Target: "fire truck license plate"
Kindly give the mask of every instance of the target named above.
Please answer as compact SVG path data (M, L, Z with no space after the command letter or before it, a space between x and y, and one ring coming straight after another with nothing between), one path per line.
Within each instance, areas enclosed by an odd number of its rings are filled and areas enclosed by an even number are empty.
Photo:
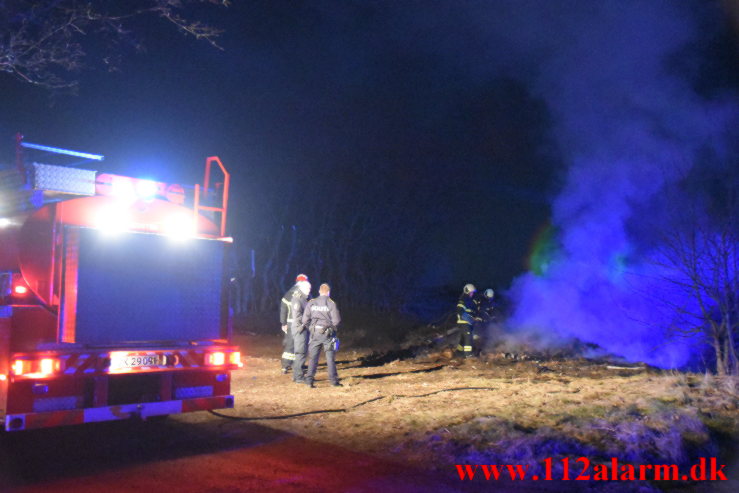
M144 355L136 354L124 354L122 355L116 355L111 357L111 361L110 368L114 370L119 369L146 367L157 366L161 364L162 356L157 354L148 354Z

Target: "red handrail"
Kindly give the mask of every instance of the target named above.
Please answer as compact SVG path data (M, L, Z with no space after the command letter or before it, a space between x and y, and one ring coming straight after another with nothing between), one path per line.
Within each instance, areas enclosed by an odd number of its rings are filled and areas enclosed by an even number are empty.
M195 186L194 209L194 219L196 228L198 223L197 218L200 211L208 211L220 213L220 236L225 237L227 211L229 190L230 184L230 174L217 156L211 156L206 159L205 171L203 187L204 192L207 196L211 179L212 167L212 163L216 163L223 174L224 178L222 183L223 189L221 194L222 198L220 207L203 205L200 204L200 187L197 183Z

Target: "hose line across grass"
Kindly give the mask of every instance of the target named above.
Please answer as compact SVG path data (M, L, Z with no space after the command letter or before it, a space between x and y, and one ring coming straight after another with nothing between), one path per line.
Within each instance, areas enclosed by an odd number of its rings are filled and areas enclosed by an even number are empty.
M394 394L376 397L366 400L345 408L316 410L284 415L268 416L235 416L224 414L211 410L209 412L218 417L234 420L245 421L276 420L289 419L297 417L320 414L341 413L349 412L352 410L370 403L385 399L416 398L421 398L445 392L476 390L498 390L494 387L456 387L454 388L443 389L423 394L415 395Z

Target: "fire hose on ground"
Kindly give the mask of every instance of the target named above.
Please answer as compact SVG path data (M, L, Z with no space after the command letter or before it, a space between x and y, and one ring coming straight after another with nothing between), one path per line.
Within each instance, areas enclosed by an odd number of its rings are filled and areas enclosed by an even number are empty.
M463 391L472 390L498 390L494 387L457 387L453 388L443 389L423 394L415 395L394 394L375 397L344 408L316 410L284 415L253 417L255 416L232 416L211 410L210 413L216 416L227 419L243 421L279 420L311 415L349 412L359 407L384 399L419 398L427 397L433 395L445 392Z

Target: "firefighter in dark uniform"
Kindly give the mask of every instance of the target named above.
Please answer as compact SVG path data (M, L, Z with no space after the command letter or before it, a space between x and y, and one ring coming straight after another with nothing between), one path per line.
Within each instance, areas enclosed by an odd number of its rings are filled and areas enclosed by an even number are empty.
M484 290L481 296L476 300L478 308L478 318L479 320L473 329L473 346L477 352L488 343L486 339L489 335L496 317L496 308L493 301L495 293L493 289L489 288Z
M308 329L303 326L302 321L302 317L309 298L311 286L308 281L297 281L298 290L293 298L291 311L293 319L290 330L293 335L294 349L293 381L296 383L304 383L303 367L305 363L309 336Z
M338 341L336 337L337 329L341 319L336 303L329 297L330 293L330 285L323 283L319 289L319 297L308 302L303 313L302 320L303 326L308 328L310 333L308 370L304 382L313 389L313 382L316 371L321 348L324 350L327 363L328 376L332 386L343 386L339 381L335 361L335 353Z
M473 326L475 322L480 321L478 314L478 305L475 299L476 287L472 284L466 284L463 289L463 292L458 301L457 306L457 327L460 333L460 341L456 349L462 353L465 358L472 356L473 352Z
M285 374L289 372L292 367L295 358L294 349L294 341L291 328L293 322L292 309L292 304L293 298L299 291L297 283L303 281L308 281L308 277L303 274L299 274L296 278L296 284L287 291L281 300L280 307L280 320L281 328L284 334L283 343L283 351L281 359L282 373Z
M495 317L495 306L493 301L495 293L493 289L487 288L483 293L483 295L479 301L479 316L483 322L493 321Z

